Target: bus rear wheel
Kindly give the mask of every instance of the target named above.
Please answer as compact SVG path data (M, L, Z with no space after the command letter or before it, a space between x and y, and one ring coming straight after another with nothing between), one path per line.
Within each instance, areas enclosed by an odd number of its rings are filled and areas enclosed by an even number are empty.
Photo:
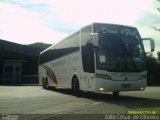
M42 88L45 89L45 80L43 76L42 81Z
M44 82L44 89L48 90L49 89L48 78L46 78Z
M80 96L79 84L78 79L77 77L74 77L72 83L72 90L74 95L78 97Z

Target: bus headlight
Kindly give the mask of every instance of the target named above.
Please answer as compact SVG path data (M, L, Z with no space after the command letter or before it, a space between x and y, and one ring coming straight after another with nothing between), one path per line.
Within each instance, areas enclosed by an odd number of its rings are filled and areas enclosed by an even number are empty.
M141 75L138 80L147 79L147 75L145 74L143 75Z
M104 88L100 88L100 91L104 91Z

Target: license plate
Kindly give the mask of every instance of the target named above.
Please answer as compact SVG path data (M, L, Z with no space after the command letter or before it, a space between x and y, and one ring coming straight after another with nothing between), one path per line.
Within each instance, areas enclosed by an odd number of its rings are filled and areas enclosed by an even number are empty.
M121 87L124 88L130 88L131 85L129 84L122 84Z

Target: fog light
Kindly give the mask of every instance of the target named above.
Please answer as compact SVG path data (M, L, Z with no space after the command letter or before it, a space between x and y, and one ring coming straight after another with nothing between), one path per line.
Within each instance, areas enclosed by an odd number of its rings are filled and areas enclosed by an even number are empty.
M100 91L104 91L104 89L102 88L100 88Z
M144 89L144 87L141 87L142 92Z

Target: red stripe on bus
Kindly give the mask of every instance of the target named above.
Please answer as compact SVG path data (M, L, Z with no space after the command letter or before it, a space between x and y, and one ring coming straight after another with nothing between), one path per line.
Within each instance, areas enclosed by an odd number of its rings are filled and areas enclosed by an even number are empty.
M51 69L52 75L52 81L56 84L58 84L56 77L53 71Z
M53 71L46 65L42 65L42 66L46 71L47 72L49 73L49 76L52 81L56 84L58 84L56 77Z

